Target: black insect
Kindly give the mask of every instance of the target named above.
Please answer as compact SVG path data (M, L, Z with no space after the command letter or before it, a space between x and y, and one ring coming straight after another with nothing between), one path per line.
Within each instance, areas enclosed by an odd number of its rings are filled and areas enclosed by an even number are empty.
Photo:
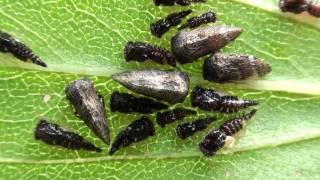
M239 117L229 120L220 126L220 129L224 131L227 136L231 136L235 134L241 130L247 121L253 117L257 111L255 108L254 110L250 111L250 112L243 115Z
M112 155L118 150L123 147L127 147L133 143L141 141L146 139L151 136L155 136L155 130L154 125L147 117L143 116L139 119L133 122L125 129L118 134L109 152L110 155Z
M89 128L101 139L107 144L111 143L110 142L110 132L105 114L104 102L102 97L96 90L93 84L90 80L86 79L82 79L72 82L65 90L67 98L71 103L75 109L75 114L84 121Z
M316 2L311 1L308 5L308 6L307 10L309 14L314 16L316 17L320 17L320 4L314 3Z
M193 135L197 132L205 129L214 121L217 119L214 117L209 117L211 118L200 119L195 121L182 124L178 125L176 128L176 132L178 136L179 137L184 140L185 139Z
M305 0L280 0L279 2L279 6L282 12L290 12L292 13L299 14L307 10L308 4L309 3Z
M166 6L173 6L177 4L177 5L186 6L191 4L192 3L202 3L207 1L203 0L153 0L155 5L157 6L161 5Z
M170 52L165 49L160 47L151 45L143 42L128 42L126 46L125 47L124 52L126 61L137 61L142 62L149 59L155 62L160 64L164 64L166 63L174 67L176 67L176 62L173 56Z
M47 67L47 65L36 55L33 52L29 47L13 37L10 34L0 31L0 52L6 53L9 52L15 56L17 58L22 61L32 60L32 63L39 65L43 67Z
M244 126L246 121L247 121L255 114L257 110L252 110L252 111L240 117L232 119L228 121L221 125L219 129L216 129L212 131L205 137L203 141L199 143L199 147L205 156L211 156L215 155L218 150L228 145L229 144L231 144L234 139L232 136L239 132L243 127Z
M136 97L130 94L126 93L120 93L116 91L112 93L110 101L110 107L112 112L118 111L123 113L138 112L146 114L152 113L153 111L158 110L166 109L169 107L163 103L157 102L149 98L143 97Z
M200 109L211 111L217 111L229 113L237 112L241 109L256 105L258 104L258 102L251 100L241 100L237 98L239 97L233 96L221 96L214 90L210 89L206 89L199 86L196 86L193 90L191 94L191 98L192 106L202 108Z
M84 150L92 151L101 152L101 149L95 146L91 143L86 140L81 136L73 132L68 131L62 128L57 124L50 123L45 120L40 120L36 127L35 132L35 139L40 140L41 140L47 144L52 145L57 145L65 148L77 150L83 149Z
M187 20L187 23L180 26L179 29L180 30L188 27L193 28L197 27L203 24L211 22L215 22L216 20L216 14L214 12L210 11L206 13L205 13L200 16L193 17Z
M251 55L232 54L226 53L216 53L204 61L203 68L203 76L206 80L220 83L224 83L232 81L237 81L255 77L262 77L271 72L271 66L265 63L261 60Z
M190 109L180 108L176 108L176 109L164 112L158 112L156 116L157 123L158 123L160 127L165 127L166 124L169 124L175 122L177 120L181 120L188 115L195 114L196 114L196 111Z
M161 38L163 34L167 32L171 27L176 26L180 24L183 18L184 18L192 12L192 10L185 10L187 11L176 12L178 13L173 13L169 15L164 19L162 19L154 23L151 23L150 27L151 33L155 36L159 38Z

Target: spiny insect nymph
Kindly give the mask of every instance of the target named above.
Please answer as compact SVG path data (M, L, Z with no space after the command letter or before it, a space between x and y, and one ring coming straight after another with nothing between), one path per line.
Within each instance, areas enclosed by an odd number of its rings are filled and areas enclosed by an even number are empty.
M45 120L40 120L36 127L35 132L35 139L40 140L41 140L47 144L52 145L57 145L65 148L77 150L83 149L84 150L92 151L101 152L101 149L95 146L91 143L86 140L81 136L73 132L68 131L62 128L57 124L50 123Z
M155 36L159 38L161 38L163 34L165 34L171 27L176 26L180 24L182 19L184 18L192 12L192 10L185 10L187 11L176 12L178 13L173 13L169 15L164 19L162 19L156 22L151 24L150 27L151 33Z
M206 13L205 13L200 16L193 17L187 20L187 23L180 26L179 29L180 30L188 27L193 28L197 27L203 24L211 22L215 22L216 20L216 14L214 12L210 11Z
M72 82L65 90L67 98L73 106L75 110L76 115L83 120L90 129L101 139L107 144L111 143L110 142L110 133L107 121L105 114L104 102L102 97L96 90L93 84L90 80L86 79L82 79Z
M155 5L157 6L161 5L168 6L173 6L177 4L177 5L186 6L191 4L192 3L198 3L207 2L204 0L153 0Z
M39 65L43 67L47 67L47 65L36 55L33 52L29 47L13 37L10 34L0 31L0 52L6 53L9 52L17 58L22 61L32 60L32 63Z
M242 116L228 121L222 125L219 128L212 131L204 138L202 142L199 143L199 147L202 152L205 156L211 156L215 155L218 150L233 143L234 142L234 138L232 136L239 132L243 127L244 126L246 121L247 121L255 114L257 110L252 110L252 111Z
M190 109L180 108L176 108L176 109L164 112L158 112L156 116L157 123L158 123L160 127L165 127L166 124L169 124L175 122L176 120L180 120L187 116L187 115L196 114L196 111Z
M171 48L173 53L176 57L176 60L180 62L181 64L190 63L203 56L205 56L218 51L229 43L236 39L242 32L242 28L223 26L204 26L200 27L190 30L184 30L180 31L172 38L171 43Z
M142 118L137 120L133 122L125 129L118 134L115 140L112 145L111 149L109 152L110 155L112 155L118 150L123 147L127 147L133 143L141 141L146 139L151 136L155 136L155 130L154 125L147 117L143 116L142 117Z
M176 62L174 58L166 49L156 46L151 45L143 42L128 42L126 46L125 47L124 52L126 61L137 61L142 62L149 59L155 62L160 64L164 64L166 63L174 67L176 67Z
M185 139L193 135L197 132L205 129L214 121L217 119L214 117L208 117L210 118L201 119L191 122L186 122L188 123L181 124L176 127L176 132L178 136L179 137L184 140Z
M123 113L138 112L146 114L152 113L154 111L159 110L166 109L169 107L163 103L157 102L149 98L143 97L136 97L130 94L126 93L120 93L116 91L111 95L110 103L110 107L112 112L118 111Z
M215 82L222 83L228 82L232 81L243 80L253 77L262 77L267 74L271 72L271 67L267 64L253 56L249 55L232 54L226 53L217 53L206 59L203 65L203 75L204 79Z
M237 112L242 109L251 106L258 105L258 101L248 100L242 100L235 96L221 96L214 90L210 89L206 89L199 86L196 86L193 90L191 94L191 98L192 106L202 108L200 109L211 111L217 111L229 113Z

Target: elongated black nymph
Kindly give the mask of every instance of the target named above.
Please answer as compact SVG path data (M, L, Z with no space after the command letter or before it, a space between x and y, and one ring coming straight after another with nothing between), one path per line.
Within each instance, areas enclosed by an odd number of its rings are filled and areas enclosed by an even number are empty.
M190 109L180 108L176 108L176 109L164 112L158 112L156 116L157 123L158 123L160 127L165 127L166 124L169 124L175 122L177 120L181 120L188 115L195 114L196 114L196 111Z
M66 96L73 106L75 110L75 114L84 121L89 128L101 139L107 144L111 143L110 142L110 132L105 113L104 102L102 97L96 89L91 81L87 79L82 79L72 82L65 90Z
M124 53L126 61L137 61L141 62L145 61L149 59L159 64L164 64L166 63L174 67L176 67L176 63L175 59L171 53L165 49L160 47L149 44L142 42L131 42L131 41L126 44L124 51Z
M111 96L110 103L110 107L112 112L118 111L123 113L138 112L146 114L152 113L154 111L159 110L166 109L169 107L163 103L157 102L149 98L143 97L136 97L130 94L126 93L120 93L116 90Z
M173 13L169 15L164 19L162 19L156 22L151 24L150 27L151 33L155 36L159 38L161 38L163 34L165 34L171 27L176 26L180 24L183 18L184 18L192 12L192 10L185 10L187 11L176 12L178 13Z
M257 110L256 111L255 109L250 112L242 116L229 120L220 126L221 127L212 131L204 138L202 142L199 143L199 147L202 152L205 156L211 156L215 155L218 150L222 148L227 144L227 141L231 141L234 140L231 136L235 135L237 133L242 129L246 122L247 121L255 114Z
M211 111L217 111L229 113L237 112L242 109L251 106L258 105L258 101L248 100L242 100L235 96L221 96L215 91L211 89L206 89L199 86L196 86L193 90L191 94L191 98L192 106L202 108L200 109Z
M32 62L33 63L39 65L43 67L47 67L47 65L36 55L33 52L29 47L13 37L10 34L0 31L0 52L6 53L9 52L14 56L20 60L26 62L24 61L31 60Z
M193 28L197 27L203 24L205 24L211 22L215 22L216 20L216 14L214 12L210 11L208 12L203 14L199 16L193 17L187 20L187 23L184 24L179 27L179 30L183 29L188 27Z
M176 130L177 136L184 140L185 139L193 135L197 132L205 129L214 121L217 119L214 117L208 117L210 118L201 119L191 122L186 122L188 123L181 124L176 127Z
M141 119L139 119L133 122L125 129L118 134L109 152L110 155L112 155L118 150L121 148L126 147L132 144L133 143L141 141L146 139L151 136L155 136L155 130L154 125L146 116L142 116Z
M35 139L40 140L41 140L47 144L52 145L57 145L65 148L77 150L83 149L84 150L92 151L101 152L101 149L95 146L91 143L86 140L81 136L73 132L68 131L62 128L57 124L50 123L45 120L40 120L36 127L35 132Z
M178 5L185 6L189 5L193 3L202 3L207 1L204 0L153 0L155 5L157 6L161 5L166 6L171 6Z

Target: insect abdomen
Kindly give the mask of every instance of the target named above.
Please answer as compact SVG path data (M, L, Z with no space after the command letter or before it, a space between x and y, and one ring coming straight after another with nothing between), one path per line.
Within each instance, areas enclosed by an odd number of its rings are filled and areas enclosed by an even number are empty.
M197 132L205 129L217 118L207 118L205 119L200 119L195 121L182 124L178 125L176 128L176 132L179 138L180 137L182 139L186 139L186 138L191 136L195 134Z
M203 139L203 141L199 143L199 147L202 152L205 156L214 156L219 149L223 148L226 142L227 136L224 131L223 131L219 129L216 129L212 131Z
M242 109L251 106L258 105L258 103L257 101L249 100L241 100L237 98L239 97L233 96L222 96L220 100L220 107L219 111L228 113L232 113L237 112Z
M176 120L180 120L184 118L186 116L192 114L196 114L196 111L189 109L181 108L177 108L171 111L162 112L157 113L156 117L157 123L158 123L160 127L165 127L166 124L169 124L175 122Z

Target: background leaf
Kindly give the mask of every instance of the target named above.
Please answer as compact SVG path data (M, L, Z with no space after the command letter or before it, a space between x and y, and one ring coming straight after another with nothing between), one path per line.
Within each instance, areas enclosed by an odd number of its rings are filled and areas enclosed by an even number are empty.
M145 177L153 178L179 179L184 177L190 179L202 178L261 179L269 178L278 179L306 178L319 179L319 146L320 126L318 118L320 101L319 64L319 50L320 40L319 23L309 16L295 16L279 13L276 0L256 1L245 0L237 1L210 1L204 4L197 4L190 7L155 7L151 0L131 1L63 1L15 1L0 1L0 16L3 31L9 32L28 44L50 67L45 69L19 61L7 54L0 54L0 134L0 176L5 179L22 179L35 178L44 179L87 178L138 179ZM119 152L111 157L107 155L108 148L90 132L81 120L74 116L73 111L65 97L64 88L69 82L85 76L93 80L107 102L113 90L128 91L110 79L111 74L127 69L154 68L171 69L151 63L125 63L123 56L123 45L130 40L138 40L151 42L169 48L170 37L175 33L174 28L160 40L150 35L149 24L171 12L192 7L196 15L211 9L215 10L220 18L218 23L241 27L245 30L241 37L224 49L223 51L253 54L271 64L273 69L272 73L259 81L249 81L239 84L218 85L201 80L201 61L179 67L191 76L193 86L200 81L203 85L225 91L245 98L256 99L261 102L258 113L234 147L223 151L214 158L203 158L196 145L211 128L185 141L177 139L174 130L176 123L164 129L156 127L156 136ZM103 154L81 151L74 151L48 146L33 139L33 131L39 117L45 117L79 133L104 149ZM112 113L107 110L112 132L112 139L122 129L141 115ZM216 127L229 117L218 113L220 119L211 126ZM198 111L199 118L213 114L203 111ZM190 107L190 101L188 97L184 104L175 106ZM197 117L188 117L187 122ZM292 20L292 16L299 21Z

